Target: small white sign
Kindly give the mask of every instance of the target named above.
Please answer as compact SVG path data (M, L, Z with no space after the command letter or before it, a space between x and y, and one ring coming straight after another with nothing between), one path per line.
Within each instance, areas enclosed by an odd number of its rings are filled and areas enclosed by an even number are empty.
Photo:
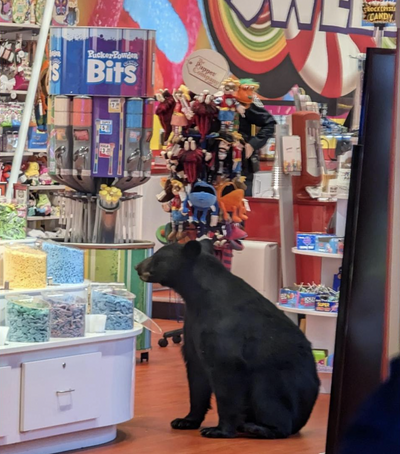
M229 76L230 72L229 66L227 61L222 55L215 51L208 49L202 49L194 52L185 60L183 68L183 79L186 86L194 93L198 94L206 90L213 94L219 91L223 81Z
M283 170L285 174L288 174L296 172L301 172L302 168L301 144L301 140L299 136L282 136L283 158Z

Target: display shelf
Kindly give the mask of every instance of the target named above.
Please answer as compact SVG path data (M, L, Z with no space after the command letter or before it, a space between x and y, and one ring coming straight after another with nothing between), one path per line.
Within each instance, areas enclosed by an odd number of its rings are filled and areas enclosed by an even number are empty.
M337 318L338 313L326 312L320 312L315 310L309 309L295 308L291 307L287 307L278 303L277 304L277 308L285 312L292 313L308 315L313 316L326 317Z
M48 349L63 348L77 345L81 345L123 339L137 336L141 334L143 330L142 324L134 323L134 328L131 330L107 331L103 333L86 333L84 337L70 338L50 338L49 342L26 343L14 342L9 342L4 346L0 346L0 355L7 355L19 353L38 351Z
M18 24L10 22L1 22L0 25L0 32L3 33L13 31L17 32L21 30L38 30L40 29L40 25L30 23Z
M45 221L59 220L61 218L58 216L31 216L27 217L27 219L28 222Z
M3 158L13 158L15 155L15 153L13 152L0 152L0 159ZM29 152L25 152L23 155L24 157L28 157L33 156L33 153Z
M293 253L299 255L310 256L315 257L335 259L343 259L343 254L336 254L324 253L316 251L308 251L300 250L293 246L292 251Z
M62 185L40 185L36 186L30 186L29 190L32 191L62 191L66 189L66 186Z
M27 151L33 154L36 154L47 153L47 148L42 148L38 149L32 148L28 148Z
M12 295L19 294L23 293L31 295L35 294L40 294L43 292L50 291L75 292L87 289L90 284L90 280L86 280L82 283L78 284L57 284L49 285L45 288L31 289L24 289L0 290L0 303L2 298ZM23 241L29 242L26 240L18 240ZM32 239L31 242L35 240L36 239Z
M27 90L13 90L5 92L0 92L0 96L4 96L19 95L27 95Z

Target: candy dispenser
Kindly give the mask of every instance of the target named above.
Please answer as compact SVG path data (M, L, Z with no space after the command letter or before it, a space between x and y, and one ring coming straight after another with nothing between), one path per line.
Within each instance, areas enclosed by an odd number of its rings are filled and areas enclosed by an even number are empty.
M51 29L50 44L51 71L50 90L51 97L50 106L50 133L49 162L56 179L77 191L74 195L64 194L66 210L67 230L84 231L85 235L67 235L66 241L82 243L102 241L97 232L108 231L104 240L110 243L134 242L134 237L117 233L117 213L120 220L121 230L132 233L129 223L133 216L131 199L140 197L136 194L122 194L119 205L111 208L98 203L98 194L102 185L109 187L116 186L123 192L143 184L150 178L152 155L149 147L152 134L154 105L153 94L153 84L155 32L147 30L94 27L55 27ZM107 223L104 230L98 225Z
M4 250L4 283L8 282L10 289L30 289L45 288L47 284L47 254L38 248L25 245L7 245Z
M96 289L92 291L91 310L91 314L103 314L107 315L106 330L128 330L133 328L133 316L135 295L125 290L113 288L108 288L104 289Z
M40 298L26 295L14 295L7 297L6 314L6 322L9 327L8 340L11 342L47 342L50 337L50 305Z
M51 310L51 324L50 322L51 337L58 338L65 338L84 337L85 333L85 318L87 306L87 302L82 298L70 295L64 292L49 292L42 294L43 300L50 304Z
M52 280L52 283L57 284L79 284L84 282L84 252L81 250L73 247L67 246L51 241L46 241L41 244L42 250L47 253L47 278Z

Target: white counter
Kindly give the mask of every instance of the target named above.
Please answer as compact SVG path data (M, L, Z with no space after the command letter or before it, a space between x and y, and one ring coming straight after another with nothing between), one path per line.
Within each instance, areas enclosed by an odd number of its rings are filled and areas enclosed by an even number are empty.
M101 334L88 334L85 338L62 339L53 339L45 343L12 343L0 348L0 453L5 454L52 454L96 445L108 442L115 438L117 424L130 420L133 416L136 338L142 331L142 325L135 324L134 329L127 331L111 331Z

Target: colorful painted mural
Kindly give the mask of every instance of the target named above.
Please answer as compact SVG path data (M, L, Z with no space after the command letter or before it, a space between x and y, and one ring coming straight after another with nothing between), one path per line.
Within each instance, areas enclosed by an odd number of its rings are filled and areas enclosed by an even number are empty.
M153 29L157 30L157 45L156 84L158 88L180 86L184 58L196 49L211 48L223 54L229 62L232 73L238 77L252 77L261 83L260 95L272 99L285 99L293 86L299 85L319 99L338 98L352 93L356 86L358 75L358 55L365 52L366 48L375 46L372 27L363 23L362 0L78 0L80 12L78 25L134 27ZM393 26L388 28L384 42L385 47L395 47ZM65 3L73 0L60 0Z

